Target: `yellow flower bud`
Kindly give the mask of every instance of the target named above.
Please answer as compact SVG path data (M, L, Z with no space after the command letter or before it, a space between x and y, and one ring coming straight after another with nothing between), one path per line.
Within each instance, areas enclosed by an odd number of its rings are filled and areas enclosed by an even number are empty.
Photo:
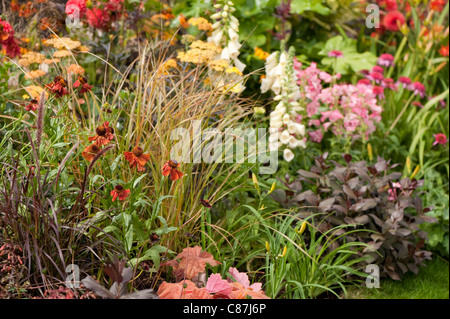
M305 231L307 223L305 222L303 222L298 232L300 235L303 234L304 230Z
M411 160L409 156L406 158L406 167L409 175L410 173L411 175Z
M260 191L259 184L256 176L253 172L252 175L252 179L256 189L257 189L258 193Z
M287 246L285 246L283 250L283 252L281 256L282 257L284 257L286 255L287 251Z
M410 178L411 179L413 179L417 174L420 170L420 165L417 165Z
M267 252L269 253L270 251L270 245L268 241L267 240L265 244Z
M269 194L273 192L276 188L276 181L274 182L273 183L268 193Z
M373 160L373 156L372 147L370 143L367 144L367 149L370 162L371 161Z

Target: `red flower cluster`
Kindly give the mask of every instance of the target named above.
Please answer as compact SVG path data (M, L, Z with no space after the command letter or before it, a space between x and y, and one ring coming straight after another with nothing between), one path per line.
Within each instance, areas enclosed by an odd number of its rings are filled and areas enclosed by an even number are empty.
M8 22L4 21L0 18L0 43L5 50L7 55L11 58L13 58L20 55L20 47L17 40L14 37L14 31L12 27Z
M92 27L106 31L110 30L112 26L112 23L121 18L124 10L124 0L109 0L105 3L102 3L91 9L87 9L86 13L86 17L89 24Z
M73 15L77 14L77 7L78 9L79 18L83 18L86 13L87 8L86 7L86 0L69 0L66 4L65 11L67 15Z
M81 76L78 76L77 80L74 82L73 87L76 88L80 87L80 93L83 94L88 92L92 90L93 85L89 85L86 78Z
M56 76L54 79L54 81L46 85L46 89L47 88L59 98L60 98L65 95L68 95L67 87L67 83L65 79L64 78L60 76Z

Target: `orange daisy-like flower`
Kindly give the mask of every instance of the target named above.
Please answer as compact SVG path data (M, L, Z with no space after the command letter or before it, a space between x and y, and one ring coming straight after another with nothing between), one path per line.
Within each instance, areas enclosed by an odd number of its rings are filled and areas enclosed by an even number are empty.
M84 149L82 153L82 155L88 162L92 161L95 156L101 151L100 147L94 143Z
M109 127L109 123L110 122L106 121L102 125L97 127L96 130L96 135L91 137L89 137L89 141L94 141L94 143L98 146L106 145L113 140L114 136L114 129L111 127Z
M113 196L112 201L114 202L117 198L121 201L125 200L129 195L130 193L130 189L124 189L122 185L119 185L115 186L114 190L111 191L111 196Z
M149 161L150 157L150 154L144 154L144 152L142 148L138 146L134 147L134 148L132 152L124 152L125 159L130 163L130 167L132 168L136 166L137 166L138 171L145 171L145 164Z
M166 176L170 175L170 179L173 181L175 181L183 176L183 173L181 172L177 169L180 165L180 163L179 163L174 160L170 160L164 164L162 170L163 176Z

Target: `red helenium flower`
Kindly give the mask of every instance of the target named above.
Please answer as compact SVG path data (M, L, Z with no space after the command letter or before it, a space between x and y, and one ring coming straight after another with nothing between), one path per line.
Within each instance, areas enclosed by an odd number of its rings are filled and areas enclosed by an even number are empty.
M94 143L87 147L83 150L82 155L88 162L92 161L97 154L101 151L100 147L99 147Z
M177 169L180 165L181 164L173 160L170 160L164 164L162 170L163 177L164 176L166 176L170 175L170 179L173 181L175 181L183 176L183 173L181 172Z
M130 193L130 189L124 189L122 185L119 185L115 186L114 190L111 191L111 196L113 196L112 201L114 202L117 198L121 201L125 200L129 195Z
M76 88L80 87L81 85L80 92L82 94L86 93L92 90L93 85L89 85L86 78L81 76L78 76L77 80L74 82L73 87Z
M57 76L53 79L55 80L51 83L46 85L46 87L58 97L60 98L61 97L68 94L68 92L66 88L67 86L67 82L61 76Z
M94 143L98 146L106 145L113 140L114 136L114 129L111 127L109 127L109 122L105 121L102 125L97 127L96 130L96 135L91 137L89 137L89 141L94 141Z
M124 152L125 159L130 163L130 167L132 168L136 166L137 166L138 171L145 171L145 164L149 161L150 157L150 154L144 154L143 149L138 146L134 148L132 152Z
M35 111L38 107L38 101L36 99L32 99L30 102L25 108L27 111Z

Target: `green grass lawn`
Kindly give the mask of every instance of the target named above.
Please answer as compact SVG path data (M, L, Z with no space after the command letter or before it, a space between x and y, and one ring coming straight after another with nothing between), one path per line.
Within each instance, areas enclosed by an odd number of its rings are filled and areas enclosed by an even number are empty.
M379 289L375 288L371 289L364 287L353 287L348 290L348 299L449 299L449 262L435 255L432 261L427 261L426 266L421 268L417 276L411 273L406 274L401 282L388 279L381 280Z

